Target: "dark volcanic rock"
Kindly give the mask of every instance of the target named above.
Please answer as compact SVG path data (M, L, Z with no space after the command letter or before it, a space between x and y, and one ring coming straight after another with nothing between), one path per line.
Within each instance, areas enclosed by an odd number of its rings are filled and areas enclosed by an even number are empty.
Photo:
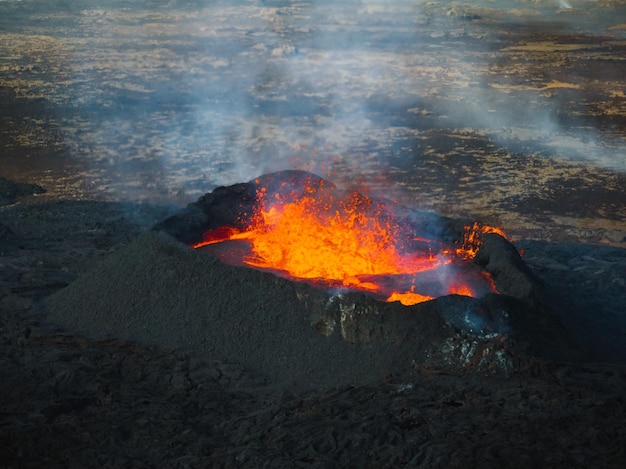
M540 300L541 294L541 283L524 262L515 247L499 234L485 234L481 236L482 243L475 258L475 262L489 272L499 290L509 295L526 300L534 304Z
M326 387L377 382L392 373L411 373L415 366L461 368L469 366L508 372L514 368L506 350L510 345L502 337L468 334L458 330L445 320L443 311L449 311L452 302L458 310L475 307L481 301L465 297L448 297L408 307L395 303L383 303L359 293L333 294L252 269L226 265L210 255L192 250L164 234L146 233L113 255L98 268L50 297L45 303L49 319L77 333L97 339L116 337L177 349L190 350L206 358L238 363L279 383L307 387Z
M0 177L0 206L14 203L18 198L30 195L43 193L46 191L42 187L36 184L15 182L4 178Z
M264 188L275 197L284 197L297 198L308 188L318 188L325 186L332 189L335 185L311 173L294 170L287 170L262 176L246 183L241 183L225 187L218 187L213 191L202 196L196 202L189 204L186 208L157 224L152 228L156 231L162 231L185 243L192 243L200 240L203 233L208 230L224 226L230 226L243 229L246 225L255 205L259 188Z
M0 224L0 240L4 239L8 239L14 237L14 234L12 230L7 226L1 223Z

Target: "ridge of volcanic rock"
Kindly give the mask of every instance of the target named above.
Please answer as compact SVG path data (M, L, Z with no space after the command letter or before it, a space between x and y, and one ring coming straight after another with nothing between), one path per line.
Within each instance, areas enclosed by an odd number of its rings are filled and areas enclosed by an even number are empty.
M224 186L220 186L202 196L196 201L188 204L186 208L154 225L151 230L164 232L184 243L189 244L200 240L205 231L225 226L229 226L240 229L244 229L247 223L246 217L252 214L257 198L257 193L262 187L270 194L280 197L297 197L305 193L308 188L319 188L335 189L335 184L312 173L300 170L285 170L263 175L247 182Z

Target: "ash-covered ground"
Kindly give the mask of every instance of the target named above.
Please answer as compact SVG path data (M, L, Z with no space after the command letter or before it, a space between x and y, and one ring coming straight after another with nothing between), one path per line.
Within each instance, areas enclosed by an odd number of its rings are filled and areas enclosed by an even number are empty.
M122 2L0 1L0 300L0 465L4 467L73 466L290 467L294 466L449 467L623 467L626 460L624 395L626 351L626 140L626 5L617 1L440 2L325 1ZM154 224L219 185L241 182L273 170L305 168L345 186L356 184L420 210L503 226L533 271L545 282L552 306L588 357L577 364L531 359L510 376L417 369L418 377L390 376L379 384L304 391L279 388L235 363L148 344L86 338L58 328L42 314L42 302L103 262Z

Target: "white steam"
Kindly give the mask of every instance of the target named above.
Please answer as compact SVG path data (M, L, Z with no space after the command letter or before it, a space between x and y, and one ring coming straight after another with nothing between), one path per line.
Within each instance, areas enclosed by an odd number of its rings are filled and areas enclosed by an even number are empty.
M311 1L282 2L253 0L237 2L187 2L154 10L102 9L74 11L77 41L66 40L70 54L67 74L76 79L76 93L69 104L79 110L83 132L68 130L65 138L78 157L96 161L93 177L107 180L110 190L132 199L138 192L170 194L180 190L188 201L218 185L245 181L270 171L299 167L349 182L374 179L386 174L390 158L409 159L416 155L398 153L395 142L414 138L426 120L432 127L477 129L514 151L520 143L530 141L560 156L625 171L626 144L621 137L579 125L574 132L558 118L568 103L559 97L567 84L549 80L509 92L488 75L505 51L495 49L489 38L482 38L480 27L499 22L549 24L543 30L559 27L580 32L580 24L568 13L557 9L591 9L595 2L553 0L453 2L358 0L345 2ZM583 95L585 89L570 88L566 93ZM410 116L426 116L412 122Z

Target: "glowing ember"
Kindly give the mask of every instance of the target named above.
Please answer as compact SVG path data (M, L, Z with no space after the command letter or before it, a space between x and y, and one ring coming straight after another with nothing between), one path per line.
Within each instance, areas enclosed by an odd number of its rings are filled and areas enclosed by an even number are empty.
M457 255L464 258L473 258L476 254L480 245L480 241L479 238L480 234L494 233L506 238L504 231L500 228L484 225L477 222L474 222L472 226L466 226L465 228L463 241L460 247L456 249Z
M462 261L473 257L477 251L480 233L502 232L494 228L477 224L467 228L462 245L445 249L440 243L427 239L406 236L409 230L391 216L384 205L355 191L347 195L338 196L337 192L310 185L304 188L303 195L295 198L269 194L266 188L259 189L254 213L243 230L227 226L205 232L202 241L192 246L198 248L230 241L246 240L250 244L251 252L237 254L231 251L220 256L225 262L234 263L240 262L259 269L268 269L293 279L302 279L332 287L340 287L371 292L390 302L397 301L410 305L430 300L443 294L474 296L494 290L493 285L482 275L475 275L471 283L458 278L455 268ZM431 284L436 284L437 295L415 290L421 274L428 274ZM415 249L416 242L423 248Z
M407 306L427 301L434 299L434 297L419 294L412 291L403 293L397 292L393 292L385 301L390 302L398 301ZM414 286L411 286L412 290L414 290ZM472 296L470 295L464 295L467 296Z

